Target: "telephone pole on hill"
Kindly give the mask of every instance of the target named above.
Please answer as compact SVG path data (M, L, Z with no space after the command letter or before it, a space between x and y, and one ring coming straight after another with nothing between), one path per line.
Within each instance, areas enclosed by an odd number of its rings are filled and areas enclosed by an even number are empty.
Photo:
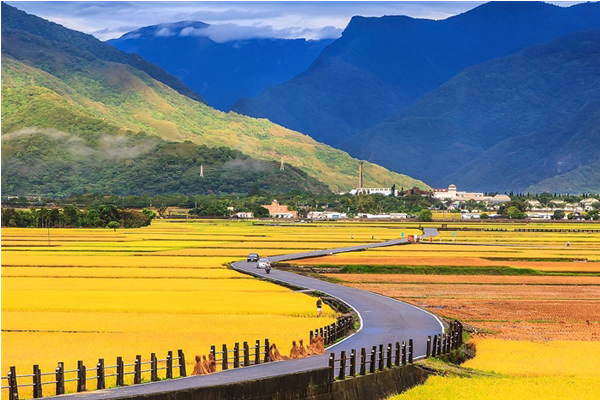
M284 171L284 160L283 155L281 158L280 171Z

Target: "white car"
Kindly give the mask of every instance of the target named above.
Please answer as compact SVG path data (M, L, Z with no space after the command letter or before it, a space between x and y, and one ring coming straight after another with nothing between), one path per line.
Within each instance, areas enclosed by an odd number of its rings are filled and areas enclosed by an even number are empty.
M271 264L269 260L265 258L260 258L257 264L257 268L260 268L265 269L268 265L270 268Z

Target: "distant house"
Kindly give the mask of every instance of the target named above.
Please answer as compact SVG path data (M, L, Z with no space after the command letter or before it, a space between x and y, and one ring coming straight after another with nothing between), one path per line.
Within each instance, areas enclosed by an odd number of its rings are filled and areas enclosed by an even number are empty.
M243 219L250 219L254 218L254 216L253 212L238 212L231 216L234 218Z
M265 208L269 211L269 216L276 218L298 218L297 211L289 210L287 205L280 205L277 200L273 200L270 205L260 205Z
M433 189L433 197L437 199L444 200L452 200L465 201L469 200L482 201L486 200L484 194L479 192L471 192L457 191L456 185L452 184L446 189Z
M192 209L191 208L173 207L168 207L165 211L165 215L170 216L187 216Z
M380 194L385 196L389 196L393 194L395 196L399 195L398 194L398 190L393 190L393 192L391 188L358 188L351 190L349 193L353 195L364 194L369 195Z
M343 219L347 218L347 217L346 213L335 212L331 211L313 211L308 213L307 218L312 219L322 220L333 219Z
M511 199L508 195L504 194L496 194L496 195L492 197L491 202L494 203L502 203L511 201Z

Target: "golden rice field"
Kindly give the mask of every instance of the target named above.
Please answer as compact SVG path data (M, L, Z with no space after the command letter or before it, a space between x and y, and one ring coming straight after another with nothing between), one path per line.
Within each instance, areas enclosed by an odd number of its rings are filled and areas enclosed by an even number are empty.
M468 361L462 366L474 370L466 370L465 376L434 376L428 379L424 385L419 386L389 400L435 399L495 399L502 400L525 399L588 400L600 398L600 342L582 342L556 341L547 343L510 341L492 339L476 340L477 356L473 359Z
M50 246L47 231L43 229L2 228L2 374L6 374L10 366L16 366L19 374L31 373L32 365L38 363L43 372L52 372L59 361L65 363L66 369L75 368L77 360L83 360L89 369L102 357L111 366L118 355L131 364L138 353L146 360L153 351L162 359L169 350L183 349L187 356L188 371L192 368L194 354L206 354L211 346L247 341L252 345L258 339L277 343L284 353L294 339L307 338L310 330L333 322L336 313L327 307L322 318L316 318L315 298L229 270L226 265L255 251L264 256L347 246L399 237L398 231L385 226L363 226L359 224L312 224L308 226L255 226L248 222L214 221L172 222L158 220L146 228L114 231L105 229L50 229ZM24 387L20 392L21 397L32 397ZM53 385L44 387L50 395Z

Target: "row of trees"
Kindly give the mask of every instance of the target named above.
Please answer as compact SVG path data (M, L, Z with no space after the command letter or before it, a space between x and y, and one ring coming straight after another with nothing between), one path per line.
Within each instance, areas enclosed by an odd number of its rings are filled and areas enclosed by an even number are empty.
M32 208L29 210L19 210L12 208L2 208L2 226L9 227L35 227L39 228L52 227L87 227L91 228L102 227L106 227L115 229L120 227L127 228L134 228L151 225L150 224L155 215L153 211L147 210L140 211L120 209L113 205L103 205L86 209L81 209L72 205L66 205L62 208Z

